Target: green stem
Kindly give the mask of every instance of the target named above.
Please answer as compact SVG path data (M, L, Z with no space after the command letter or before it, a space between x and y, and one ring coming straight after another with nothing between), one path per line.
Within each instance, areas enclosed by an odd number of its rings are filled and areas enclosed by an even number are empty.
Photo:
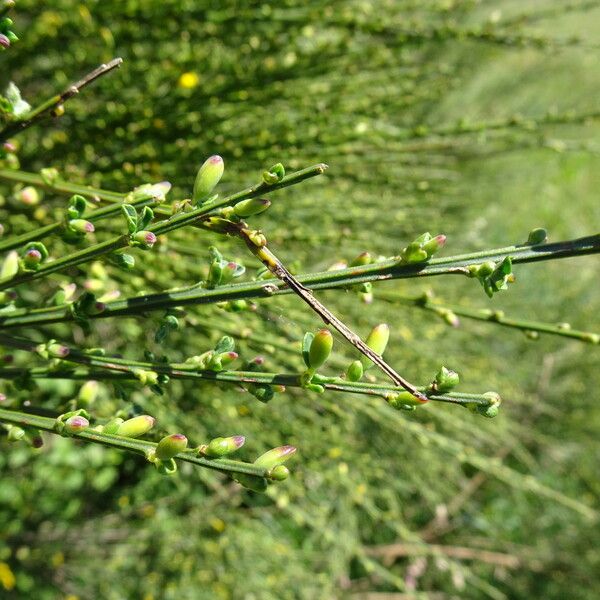
M178 213L147 228L157 236L192 224L197 224L210 213L224 206L234 205L243 200L259 196L286 187L297 184L304 180L324 173L327 168L325 164L318 164L290 174L277 183L269 185L262 182L246 189L209 203L189 212ZM0 290L8 289L17 285L33 281L58 271L90 261L98 257L128 246L130 239L128 235L122 235L84 249L43 265L36 271L0 280ZM163 210L156 213L164 214Z
M534 246L517 245L442 258L435 258L427 262L405 265L395 258L372 264L331 271L300 275L295 279L311 290L345 288L359 283L447 275L469 275L468 267L487 261L499 261L510 255L514 264L527 263L600 253L600 233L591 236L559 242ZM269 279L222 286L215 289L206 289L195 286L178 290L134 297L107 302L105 310L89 319L139 314L146 311L159 310L188 305L209 304L237 299L265 298L293 292L277 279ZM0 318L0 326L4 328L72 321L73 317L67 304L58 307L27 310L17 310Z
M72 349L63 361L85 365L92 368L83 370L40 368L8 368L0 369L0 379L16 379L30 374L33 378L80 379L113 379L137 381L136 370L153 371L161 374L165 374L174 379L207 381L239 385L246 384L258 384L281 385L288 387L302 388L302 374L283 374L249 371L220 371L200 370L190 363L154 363L120 358L91 355ZM402 386L361 382L352 382L336 377L328 377L314 375L312 382L323 386L326 390L382 397L404 391ZM453 393L427 395L428 400L457 404L489 406L492 402L485 394ZM29 340L0 334L0 344L8 347L32 352L36 351L37 344ZM422 387L418 391L426 392L428 388Z
M229 473L245 474L260 477L268 477L268 470L249 463L227 459L210 459L199 456L192 450L188 450L176 455L176 459L214 470ZM99 444L117 449L144 455L149 451L156 448L157 444L152 442L94 431L90 428L73 434L69 437ZM33 414L0 408L0 421L23 427L30 427L56 434L54 419Z
M503 311L498 310L470 308L454 305L439 304L427 295L413 297L390 294L378 294L377 298L394 303L397 302L431 311L443 317L448 312L466 318L495 324L528 332L536 332L566 337L593 344L600 344L600 334L570 328L569 323L561 323L555 324L529 320L516 319L505 316Z

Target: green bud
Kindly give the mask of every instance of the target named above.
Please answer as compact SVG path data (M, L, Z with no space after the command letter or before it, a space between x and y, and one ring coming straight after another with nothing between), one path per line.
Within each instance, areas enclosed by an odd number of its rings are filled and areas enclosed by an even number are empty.
M219 457L228 455L234 452L244 445L245 441L245 436L232 436L230 437L219 437L212 440L210 442L206 447L201 450L202 454L209 457Z
M396 409L402 410L406 410L407 407L413 406L415 407L424 403L421 400L407 391L403 391L401 392L394 392L386 394L385 398L389 405Z
M197 205L207 198L213 191L219 182L224 172L224 161L219 155L213 155L204 162L198 171L194 184L192 197L193 203Z
M246 218L260 214L267 210L271 205L271 201L267 199L253 198L238 203L234 206L233 211L235 215L241 218Z
M83 384L83 385L80 389L78 396L78 404L82 406L88 406L94 402L97 396L99 385L97 381L91 380Z
M151 430L155 423L155 419L148 415L140 415L127 420L119 425L116 431L116 435L132 438L137 438L142 436Z
M543 228L536 228L531 230L527 240L526 245L537 245L542 244L546 242L548 238L547 230Z
M121 418L113 418L104 425L102 427L102 432L107 434L116 435L120 425L125 421Z
M362 378L364 371L363 366L360 360L356 360L351 363L346 372L346 377L348 381L354 382L358 381Z
M373 259L372 255L368 252L363 252L353 259L348 265L348 267L361 266L367 265L372 263Z
M501 398L497 393L493 392L486 392L483 396L491 402L487 405L476 405L475 408L477 413L488 418L493 418L497 416L501 402Z
M277 447L270 450L263 454L254 461L254 465L268 469L271 469L285 462L295 454L297 450L296 446L286 445L285 446Z
M268 171L263 171L263 182L268 185L272 185L280 182L284 178L285 174L285 169L281 163L277 163L271 167Z
M288 478L290 473L289 469L284 465L278 465L272 469L270 473L270 479L277 481L282 481Z
M390 332L387 324L383 323L374 327L369 334L366 340L367 346L377 354L382 356L388 344ZM367 369L373 366L373 362L365 356L361 356L360 360L364 368Z
M442 366L436 375L431 385L432 391L442 394L448 392L458 385L460 380L458 374L454 371Z
M314 336L310 345L308 356L308 367L315 370L321 367L328 359L331 353L333 345L333 337L330 331L326 329L320 329Z
M186 449L188 442L187 438L182 434L172 434L162 438L157 445L155 452L156 457L162 461L167 461Z

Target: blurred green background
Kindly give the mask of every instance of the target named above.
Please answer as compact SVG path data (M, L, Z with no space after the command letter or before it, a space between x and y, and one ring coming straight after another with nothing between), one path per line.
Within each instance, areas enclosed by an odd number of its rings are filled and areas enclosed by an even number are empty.
M286 392L266 406L232 388L173 382L162 398L140 388L121 400L111 386L102 386L96 409L99 417L123 408L155 414L165 431L182 430L195 441L232 433L247 435L247 456L286 442L299 446L292 479L258 496L221 477L186 465L175 478L165 479L135 457L58 438L39 452L0 443L0 598L73 599L236 599L597 598L600 591L600 534L597 529L599 444L598 349L549 335L532 342L519 332L466 321L456 330L431 315L377 298L377 292L412 294L431 288L443 299L468 306L498 308L513 316L571 323L577 329L599 330L598 266L592 257L520 266L512 289L489 300L472 280L379 283L369 307L355 293L330 291L318 296L363 336L376 322L389 322L393 334L386 358L409 378L425 384L442 363L458 371L465 391L498 390L504 401L500 416L490 421L457 407L434 405L405 414L358 396ZM523 242L532 227L545 226L552 241L595 233L600 220L599 183L600 2L435 0L311 1L253 2L185 0L56 1L49 5L19 0L15 18L22 41L1 58L0 87L13 79L29 100L48 96L102 61L122 55L125 65L68 104L65 117L23 134L20 156L24 170L54 166L71 179L121 191L165 179L174 184L174 198L189 196L196 170L209 154L221 153L227 166L219 191L234 191L256 181L263 169L280 160L291 170L323 161L331 167L325 176L275 194L273 207L257 220L276 252L299 272L320 270L364 251L392 256L424 230L448 235L446 254ZM174 360L204 351L223 333L236 333L244 358L264 354L271 370L299 370L301 334L318 326L318 318L293 297L266 300L255 312L227 313L214 306L190 308L184 329L171 337L164 351ZM195 231L175 234L127 280L114 271L73 274L77 284L95 276L107 290L119 288L125 295L191 283L202 276L210 244L254 267L241 245ZM99 322L87 338L75 327L52 327L55 336L91 347L99 344L139 360L145 348L158 350L151 338L161 315ZM78 392L75 383L45 381L29 392L5 390L17 399L57 410ZM355 355L337 338L332 373ZM47 212L64 207L64 200L46 193ZM31 215L13 217L24 227Z

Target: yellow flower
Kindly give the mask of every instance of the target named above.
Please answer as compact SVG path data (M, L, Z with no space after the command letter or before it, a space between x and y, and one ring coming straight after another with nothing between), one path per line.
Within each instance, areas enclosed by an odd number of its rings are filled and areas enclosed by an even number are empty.
M4 588L6 590L11 590L15 587L16 579L13 573L8 564L0 561L0 583Z
M192 89L199 85L200 78L197 73L192 72L186 72L181 75L178 82L179 86L186 89Z

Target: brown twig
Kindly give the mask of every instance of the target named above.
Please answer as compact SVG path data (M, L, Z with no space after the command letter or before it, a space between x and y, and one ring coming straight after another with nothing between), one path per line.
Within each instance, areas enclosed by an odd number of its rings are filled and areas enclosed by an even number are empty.
M267 248L264 236L246 228L241 224L230 222L228 228L230 233L241 238L250 250L269 270L272 274L284 283L310 307L313 311L319 315L325 324L330 325L352 345L381 369L397 385L405 389L423 403L427 402L428 398L411 383L396 372L380 355L376 353L363 342L359 336L355 333L318 300L314 297L313 292L300 283L285 267L279 259Z

